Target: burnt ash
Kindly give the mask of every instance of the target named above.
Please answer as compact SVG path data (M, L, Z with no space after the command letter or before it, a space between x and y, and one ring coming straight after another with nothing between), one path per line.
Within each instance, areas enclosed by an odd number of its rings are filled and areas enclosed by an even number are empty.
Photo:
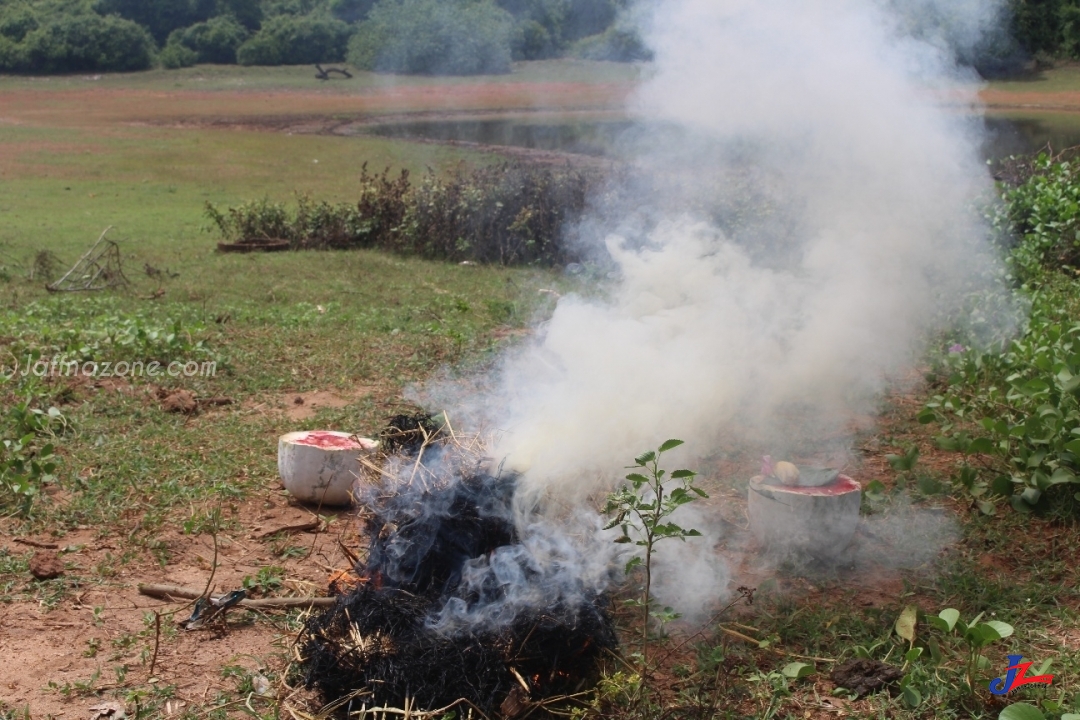
M599 660L617 644L607 596L591 593L548 593L543 607L518 607L495 622L479 621L440 627L436 619L450 601L471 609L501 603L509 589L497 582L463 584L463 574L501 549L521 549L510 506L516 482L515 476L495 476L473 467L442 482L387 488L368 500L365 527L370 543L367 559L355 568L362 582L327 611L308 620L300 640L308 688L316 688L328 704L356 693L341 709L381 706L438 709L463 699L490 716L497 716L511 693L521 696L523 681L528 687L527 700L536 701L577 691L595 681ZM544 587L542 568L523 563L522 576L535 587ZM425 464L433 453L433 467L444 447L425 448Z
M445 487L423 493L417 498L389 498L381 509L370 516L365 525L370 542L367 561L360 569L359 576L373 578L377 584L409 590L413 593L440 596L451 593L460 581L463 567L469 560L483 556L499 548L517 542L516 531L508 520L515 479L497 477L477 472Z
M437 421L435 416L424 413L418 414L401 414L391 417L379 435L382 446L386 452L393 453L416 454L426 442L435 441L443 431L443 425Z

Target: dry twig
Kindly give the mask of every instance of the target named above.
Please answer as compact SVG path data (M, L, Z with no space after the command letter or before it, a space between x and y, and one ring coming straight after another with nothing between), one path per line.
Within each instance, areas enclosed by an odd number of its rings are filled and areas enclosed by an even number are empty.
M239 601L238 606L250 609L326 607L332 606L336 602L336 598L330 597L301 597L299 598L280 598L246 599ZM162 584L138 584L140 594L161 599L197 599L204 596L200 591L184 587Z

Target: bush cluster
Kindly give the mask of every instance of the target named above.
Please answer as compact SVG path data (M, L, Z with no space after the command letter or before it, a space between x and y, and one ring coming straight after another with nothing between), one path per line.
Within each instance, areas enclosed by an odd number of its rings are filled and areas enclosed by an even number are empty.
M352 30L348 24L330 17L281 15L264 22L258 33L236 49L236 61L243 65L263 65L308 64L322 62L336 62L344 60L346 46Z
M27 73L130 71L146 69L152 65L155 50L154 41L144 28L134 22L111 16L104 17L91 13L52 16L42 20L27 7L0 8L0 71Z
M919 419L925 423L939 423L942 433L936 440L940 447L969 455L971 465L984 467L982 478L971 469L961 473L961 482L980 503L997 495L1007 498L1015 510L1042 512L1067 517L1080 514L1080 412L1080 325L1074 321L1076 284L1059 276L1033 294L1030 320L1023 334L997 347L979 349L956 345L936 363L937 390Z
M637 33L632 31L613 26L604 32L583 38L573 45L570 52L573 56L583 59L622 62L647 61L652 59L653 55Z
M970 464L960 475L960 481L985 512L994 512L993 496L1004 496L1017 511L1046 513L1063 517L1080 517L1080 386L1080 325L1076 321L1080 291L1076 270L1080 267L1080 179L1077 162L1041 153L1029 158L1012 158L1001 164L1002 200L992 214L1018 293L1031 304L1027 323L1020 334L989 347L968 347L965 337L938 356L932 376L937 389L919 420L940 425L939 447L967 454Z
M358 203L334 205L300 196L295 209L264 199L221 210L208 203L206 213L226 241L240 243L287 239L293 249L330 249L375 248L433 259L512 265L523 264L564 264L578 259L563 237L565 229L582 215L589 190L599 178L592 174L577 170L545 168L518 164L505 164L468 172L460 171L445 177L429 172L414 184L406 170L393 177L388 170L374 175L363 169Z
M1021 283L1037 282L1046 272L1080 268L1080 159L1061 159L1044 152L1020 163L1013 161L1006 165L1022 175L1003 191L1003 203L998 207L992 221L1009 252L1008 260L1015 279Z
M233 64L237 62L237 50L248 38L250 33L247 28L231 15L215 17L203 22L196 23L187 28L174 30L169 36L167 43L161 54L161 62L163 66L172 68L192 65L197 62L202 63Z

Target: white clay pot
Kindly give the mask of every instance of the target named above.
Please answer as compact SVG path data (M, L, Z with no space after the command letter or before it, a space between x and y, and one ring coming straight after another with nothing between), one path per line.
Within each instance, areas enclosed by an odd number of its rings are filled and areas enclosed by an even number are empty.
M378 442L367 438L358 438L345 431L296 431L279 437L278 452L278 469L284 487L298 500L315 505L342 506L351 504L353 486L361 472L360 457L370 453L378 447Z
M753 536L763 545L780 552L802 551L823 559L838 557L850 544L858 525L861 500L861 486L851 478L840 474L834 481L826 485L814 487L768 484L759 476L750 481L748 496L748 515Z

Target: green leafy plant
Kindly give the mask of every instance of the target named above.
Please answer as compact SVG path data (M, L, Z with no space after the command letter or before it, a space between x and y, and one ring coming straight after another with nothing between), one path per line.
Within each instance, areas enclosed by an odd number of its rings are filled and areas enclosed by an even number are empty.
M242 587L250 593L255 592L268 595L281 588L284 583L284 568L277 566L267 566L259 569L255 576L245 576L242 580Z
M20 515L28 515L43 484L53 481L56 464L52 443L35 448L35 436L31 433L17 439L0 439L0 494L8 496L6 500L15 506ZM5 500L0 496L0 503Z
M997 641L1011 636L1015 630L1011 625L997 620L981 621L984 613L980 613L968 623L962 621L959 611L953 608L945 608L936 616L928 616L927 621L930 625L943 633L956 637L963 648L962 653L964 658L965 678L969 691L974 693L977 684L976 677L978 671L990 667L989 661L982 653L983 649ZM934 654L939 656L940 650Z
M643 676L647 665L647 654L650 621L653 616L651 604L651 590L654 549L659 541L672 538L683 539L702 535L698 530L684 528L672 521L671 517L677 509L699 497L704 499L708 495L693 483L697 473L682 468L669 473L660 467L661 455L683 444L681 440L669 439L658 448L639 455L631 467L641 470L627 474L625 484L609 496L604 512L613 516L606 529L621 528L622 533L616 542L632 543L641 549L641 554L636 554L626 563L625 570L628 575L638 567L644 572L644 582L640 600L635 602L641 606L643 625L641 662ZM674 617L670 608L662 610L665 620Z
M999 351L958 350L941 359L938 372L945 377L944 391L932 397L919 417L920 423L939 423L942 433L935 439L939 447L967 455L968 463L959 475L959 484L970 492L984 513L993 513L992 497L1005 496L1016 511L1048 510L1053 499L1075 508L1080 498L1075 498L1080 472L1080 324L1062 322L1046 304L1051 300L1046 296L1034 308L1027 333ZM981 465L987 480L980 481L975 465Z
M1002 709L998 716L999 720L1045 720L1046 716L1038 707L1024 702L1017 702L1009 705ZM1072 713L1062 713L1059 720L1080 720L1080 714Z
M1077 231L1080 227L1080 162L1064 160L1044 151L1030 161L1026 169L1028 176L1015 186L1004 188L1003 203L997 206L992 221L996 229L1013 243L1007 259L1017 280L1026 283L1040 281L1047 272L1053 272L1065 266L1076 267L1080 262L1080 242Z

